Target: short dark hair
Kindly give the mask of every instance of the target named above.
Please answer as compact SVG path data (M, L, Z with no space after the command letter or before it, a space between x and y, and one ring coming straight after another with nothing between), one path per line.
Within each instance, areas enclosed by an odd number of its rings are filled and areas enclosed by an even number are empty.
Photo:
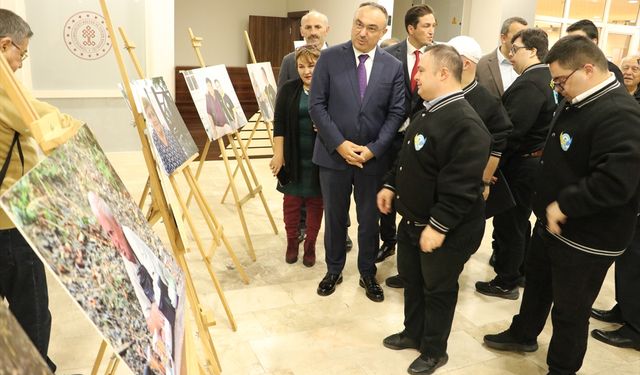
M426 52L431 53L433 59L439 67L446 67L450 71L457 82L461 82L462 76L463 64L461 56L454 47L444 44L438 44L427 47Z
M529 28L518 31L512 38L511 41L512 44L516 39L521 38L524 46L528 49L536 48L536 55L540 61L544 61L545 57L548 52L548 37L547 33L543 30L539 28Z
M599 38L598 30L594 23L587 19L582 19L568 26L566 30L568 33L576 31L582 31L586 34L589 39L594 39L598 40Z
M503 35L507 35L509 28L513 23L518 23L528 27L528 23L524 18L520 17L510 17L503 21L501 28L500 34Z
M12 11L5 9L0 9L0 37L10 37L14 43L19 43L23 42L25 38L29 38L33 36L33 33L30 27L26 21Z
M546 65L556 62L564 68L573 70L578 69L587 64L592 64L600 70L605 71L608 69L608 62L603 52L589 39L581 35L568 35L558 40L550 50L545 60Z
M385 16L386 19L388 19L388 13L385 7L378 3L376 2L370 1L368 2L364 2L360 4L358 8L361 8L366 6L376 8L380 10ZM385 24L386 26L386 21Z
M408 32L408 28L410 25L416 28L420 18L426 15L434 14L433 9L429 5L424 4L420 5L417 5L410 8L405 15L405 28Z

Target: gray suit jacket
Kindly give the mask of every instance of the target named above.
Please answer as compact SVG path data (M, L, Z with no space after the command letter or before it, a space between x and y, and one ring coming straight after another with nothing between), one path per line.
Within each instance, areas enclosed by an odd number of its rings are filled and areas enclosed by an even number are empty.
M488 54L483 56L479 61L477 65L476 77L479 83L483 86L493 95L499 98L501 98L504 91L502 79L497 56L498 49L497 48Z
M290 80L299 78L295 58L295 51L294 51L284 56L281 64L280 69L277 86L278 92L285 82Z
M360 99L359 87L356 68L356 60L351 41L324 50L315 67L309 100L310 115L318 131L312 161L319 166L336 170L346 170L348 165L335 149L346 140L362 145L366 145L375 157L364 164L364 174L384 174L388 166L388 150L404 118L404 107L405 93L402 63L380 48L376 48L373 64L364 98Z

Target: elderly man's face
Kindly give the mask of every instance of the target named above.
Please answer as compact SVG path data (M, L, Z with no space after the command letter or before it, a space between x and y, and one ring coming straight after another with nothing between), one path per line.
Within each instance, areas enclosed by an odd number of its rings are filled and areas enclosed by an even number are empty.
M623 74L624 82L626 87L636 88L640 83L640 66L638 63L638 56L631 56L633 57L628 57L622 60L621 66L621 70Z
M98 216L97 218L100 225L107 234L119 253L124 257L132 261L135 259L132 253L128 242L125 236L121 226L115 220L110 218L103 214Z
M0 38L0 49L12 70L14 72L22 67L22 63L27 56L29 43L29 38L24 38L24 40L19 42L14 41L9 37Z
M356 13L353 21L351 37L353 46L360 52L368 52L374 49L382 36L386 33L386 24L387 20L383 12L377 8L369 6L365 6L358 9Z

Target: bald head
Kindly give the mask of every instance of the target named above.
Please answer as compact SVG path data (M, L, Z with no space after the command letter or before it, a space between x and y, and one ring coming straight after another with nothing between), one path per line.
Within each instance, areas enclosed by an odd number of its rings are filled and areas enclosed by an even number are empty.
M302 36L307 44L315 45L316 47L320 48L324 45L326 37L330 29L327 16L315 10L312 10L302 17L301 21L300 32Z

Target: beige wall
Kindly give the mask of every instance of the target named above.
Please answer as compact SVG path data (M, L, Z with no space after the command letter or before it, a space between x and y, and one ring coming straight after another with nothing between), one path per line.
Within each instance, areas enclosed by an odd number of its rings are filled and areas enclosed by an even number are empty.
M190 42L187 29L191 27L196 35L204 38L201 50L204 59L207 65L225 64L229 66L244 66L247 62L248 54L243 32L248 29L248 20L250 15L285 17L287 13L287 0L270 0L266 1L242 0L221 1L217 0L182 0L175 2L175 65L197 65L196 57Z

